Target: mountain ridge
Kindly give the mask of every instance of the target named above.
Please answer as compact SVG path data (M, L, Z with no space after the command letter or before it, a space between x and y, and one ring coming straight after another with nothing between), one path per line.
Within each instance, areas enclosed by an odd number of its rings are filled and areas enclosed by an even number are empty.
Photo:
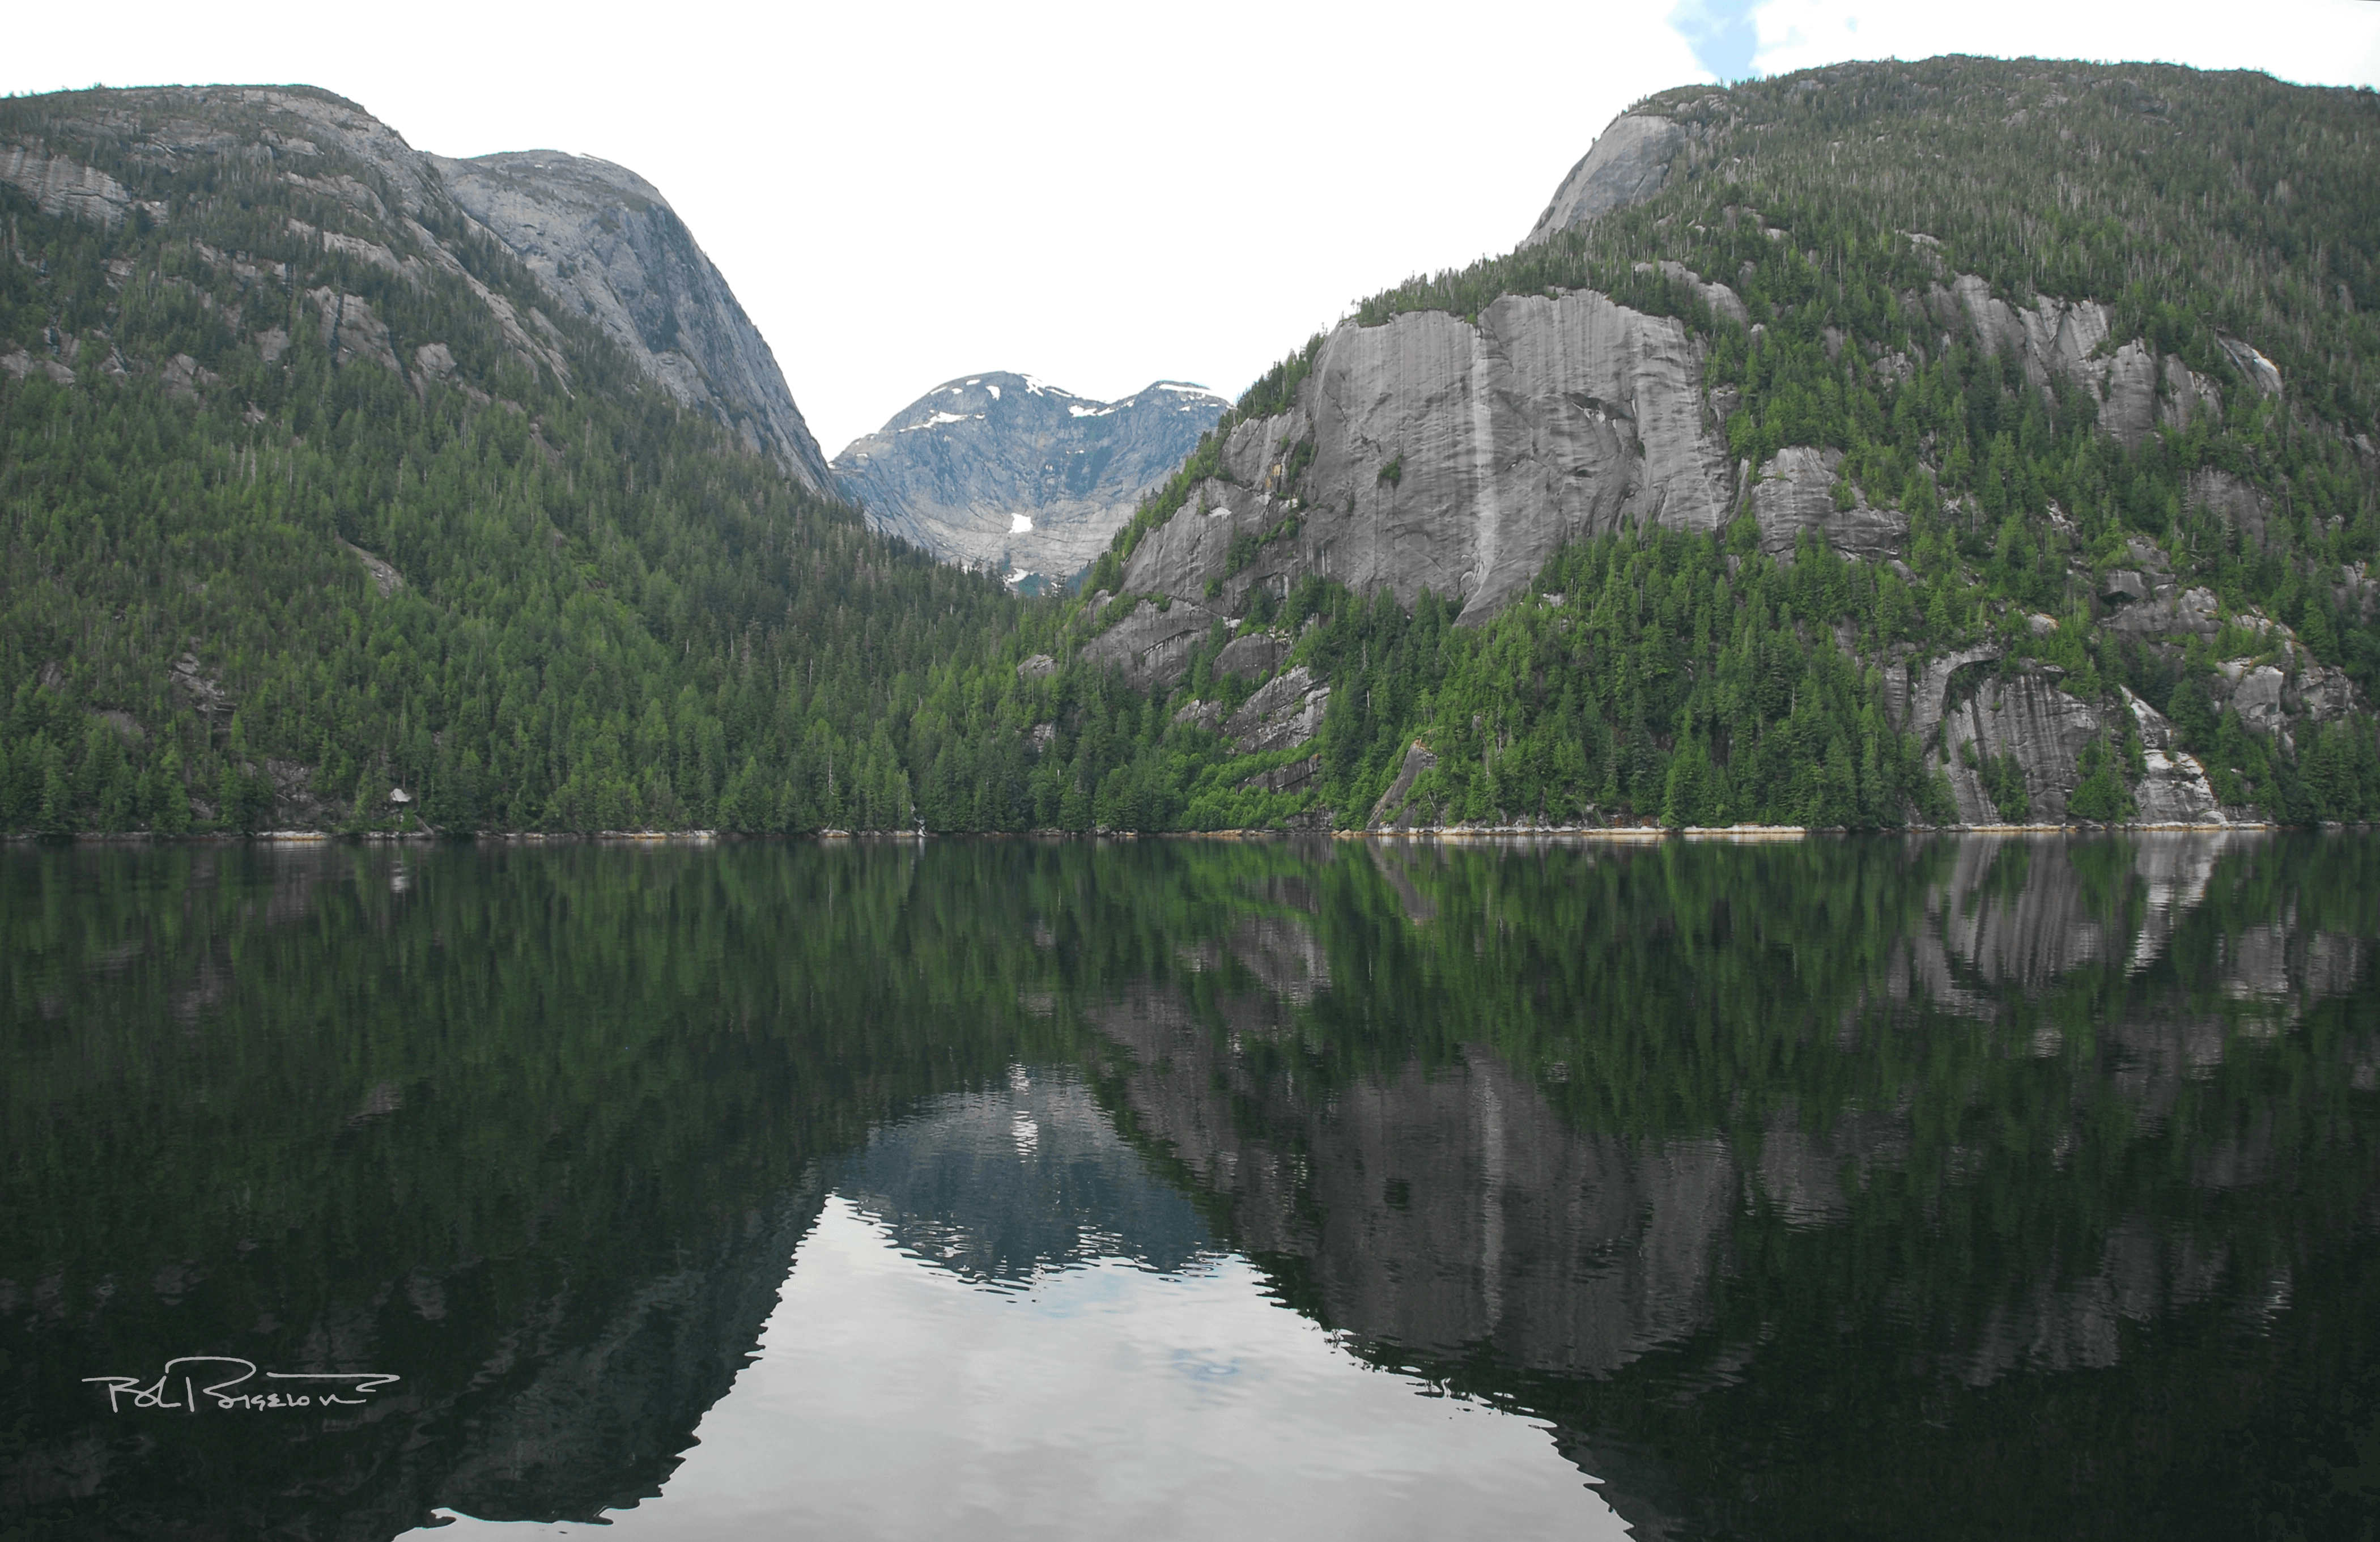
M632 170L597 158L537 149L458 159L431 156L458 204L498 237L554 296L592 318L674 396L728 423L750 449L770 454L814 492L832 495L834 480L771 352L719 272L658 189Z
M2380 191L2358 173L2379 108L2368 97L2153 66L1946 58L1658 93L1635 110L1682 127L1674 154L1541 240L1376 295L1251 386L1117 528L1075 597L1024 601L809 494L726 424L665 392L621 340L540 278L384 126L327 97L290 118L262 92L91 93L1 103L0 499L9 509L0 659L14 693L0 749L0 824L18 831L315 828L1067 831L2296 823L2379 817L2380 452L2374 449ZM1055 427L1114 421L1081 399L979 375L946 383L885 432L920 448L1029 406Z
M1081 397L1021 372L983 371L941 382L837 455L832 464L841 484L878 528L900 535L949 562L1002 573L1012 584L1068 579L1099 554L1145 493L1165 478L1227 407L1227 399L1198 385L1162 380L1112 403Z
M1514 252L1377 295L1259 382L1116 541L1091 576L1086 655L1210 724L1231 714L1219 675L1253 665L1258 700L1296 675L1302 735L1236 735L1239 749L1317 747L1288 805L1320 818L1461 822L1626 818L1839 823L1852 802L1781 792L1784 765L1840 752L1808 736L1744 794L1721 764L1788 727L1725 683L1725 650L1778 624L1746 562L1780 582L1811 544L1852 565L1791 601L1795 655L1833 647L1848 662L1840 751L1887 805L1970 825L2136 814L2216 822L2337 806L2289 783L2368 785L2375 771L2369 695L2380 677L2372 557L2380 551L2374 392L2362 382L2380 210L2352 168L2374 112L2369 96L2162 67L1949 58L1813 70L1778 80L1659 92L1606 128ZM1346 698L1328 625L1375 595L1499 640L1430 640L1431 672L1506 646L1537 662L1493 680L1414 686L1407 730L1366 729L1361 776L1329 733ZM1694 602L1698 653L1660 666L1684 687L1669 713L1597 674L1668 607L1629 593L1632 542L1667 583L1723 583L1730 603ZM1591 646L1557 640L1587 619L1552 616L1579 581L1634 617ZM1548 714L1570 693L1601 697L1602 728L1585 734ZM1257 651L1247 634L1286 620L1293 633ZM1501 785L1498 760L1540 767ZM1271 769L1249 788L1289 790Z
M601 320L569 304L455 200L437 165L354 103L308 88L162 88L6 100L0 115L0 501L12 518L0 536L0 828L22 833L788 828L908 826L914 810L893 733L935 670L1004 644L1018 612L999 588L868 531L856 511L813 492L714 413L684 404Z

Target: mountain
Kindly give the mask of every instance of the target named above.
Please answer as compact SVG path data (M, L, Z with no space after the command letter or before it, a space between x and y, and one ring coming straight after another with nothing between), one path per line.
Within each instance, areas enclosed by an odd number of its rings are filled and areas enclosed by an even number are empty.
M0 828L14 832L909 827L914 816L898 734L953 660L999 658L1021 613L995 582L933 563L804 483L828 481L759 338L664 202L618 168L541 156L457 164L424 155L357 105L312 89L168 88L8 98L0 111Z
M613 252L604 277L472 214L451 172L347 103L310 91L98 91L0 102L0 828L20 832L310 828L942 830L2306 822L2379 818L2380 382L2365 380L2380 293L2380 190L2365 166L2380 98L2165 67L1953 59L1855 65L1653 96L1606 131L1512 252L1378 294L1257 382L1133 511L1073 596L1026 601L880 530L750 449L763 419L695 409L653 383L671 339L637 321L638 300L695 271ZM1100 408L1016 377L976 376L931 395L886 435L946 512L965 507L928 448L1008 420L1092 425ZM1004 463L1022 492L1064 503L1067 463L1026 436Z
M814 492L834 494L824 457L796 407L775 358L719 272L659 191L632 171L601 160L533 150L460 160L431 157L456 204L496 235L560 304L591 319L677 400L725 422L750 448L771 454Z
M847 493L866 508L872 525L913 541L947 561L1001 571L1010 581L1066 579L1100 553L1143 497L1176 467L1230 405L1224 398L1194 385L1162 381L1112 404L1079 397L1023 374L992 372L944 382L844 451L832 463Z
M149 155L265 153L293 188L330 201L342 228L375 237L352 253L370 262L408 249L407 224L438 206L491 233L534 274L543 301L590 318L670 395L729 425L752 447L772 453L815 492L833 493L823 460L768 347L719 273L661 194L635 173L605 162L543 150L460 161L417 153L393 129L327 93L296 91L196 92L176 108L184 130L147 140ZM45 214L78 213L112 227L144 212L123 186L103 173L22 140L0 147L0 178L29 196ZM216 126L237 94L285 127L260 127L266 138L237 146ZM352 162L353 171L326 176L327 159Z
M1597 140L1513 253L1376 296L1256 386L1123 532L1089 578L1084 650L1252 759L1210 817L1434 822L1667 819L1673 822L2304 819L2362 812L2380 787L2369 700L2380 674L2380 466L2371 306L2380 302L2380 195L2359 148L2380 125L2371 94L2162 67L1949 58L1841 66L1727 89L1681 88L1642 103ZM1382 650L1418 628L1420 653L1381 676Z

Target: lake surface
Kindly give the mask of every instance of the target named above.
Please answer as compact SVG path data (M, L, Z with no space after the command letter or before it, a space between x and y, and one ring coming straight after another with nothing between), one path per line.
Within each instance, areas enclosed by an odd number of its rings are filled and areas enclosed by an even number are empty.
M778 1536L2372 1537L2380 1505L2380 838L2273 834L1622 845L1004 841L676 847L12 848L0 852L0 1538L521 1536Z

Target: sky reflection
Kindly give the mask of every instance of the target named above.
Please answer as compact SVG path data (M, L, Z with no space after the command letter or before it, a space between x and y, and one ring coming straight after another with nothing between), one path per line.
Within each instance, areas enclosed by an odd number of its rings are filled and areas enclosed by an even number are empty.
M1237 1255L1209 1258L1188 1272L1156 1273L1129 1259L1097 1258L1040 1275L1028 1288L979 1283L906 1252L887 1226L838 1192L800 1246L755 1359L710 1415L660 1498L608 1515L610 1537L901 1536L1211 1536L1231 1532L1307 1536L1625 1536L1625 1527L1556 1450L1544 1427L1364 1365L1320 1328L1271 1299L1265 1276ZM439 1536L570 1535L583 1524L496 1524L460 1518Z

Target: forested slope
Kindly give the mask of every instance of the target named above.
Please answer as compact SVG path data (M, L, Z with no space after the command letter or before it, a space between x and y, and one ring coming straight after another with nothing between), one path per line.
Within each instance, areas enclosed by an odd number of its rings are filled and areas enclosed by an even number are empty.
M590 320L545 313L538 278L446 196L436 165L347 103L305 91L98 92L0 103L1 684L8 694L0 828L34 831L313 827L1063 830L1741 820L1835 824L2380 818L2372 692L2380 683L2380 458L2372 381L2380 188L2368 175L2380 97L2157 67L1947 59L1856 66L1651 98L1630 115L1665 161L1578 225L1556 209L1512 254L1377 296L1256 384L1122 531L1076 600L1025 602L876 535L668 397Z
M1615 143L1666 146L1658 177L1628 164L1625 195L1568 227L1592 153L1529 241L1507 256L1398 286L1290 357L1229 416L1095 569L1091 654L1174 700L1144 761L1191 820L1813 821L2337 819L2380 813L2370 692L2380 680L2374 356L2380 189L2369 174L2380 97L2163 67L1952 59L1841 67L1722 90L1691 87L1640 103Z
M100 91L0 102L0 678L8 692L0 757L0 828L51 832L326 827L541 829L907 827L914 818L897 734L939 666L1001 647L1021 613L997 587L884 539L656 387L592 321L545 312L535 278L447 197L434 167L357 108L318 92L215 91Z

